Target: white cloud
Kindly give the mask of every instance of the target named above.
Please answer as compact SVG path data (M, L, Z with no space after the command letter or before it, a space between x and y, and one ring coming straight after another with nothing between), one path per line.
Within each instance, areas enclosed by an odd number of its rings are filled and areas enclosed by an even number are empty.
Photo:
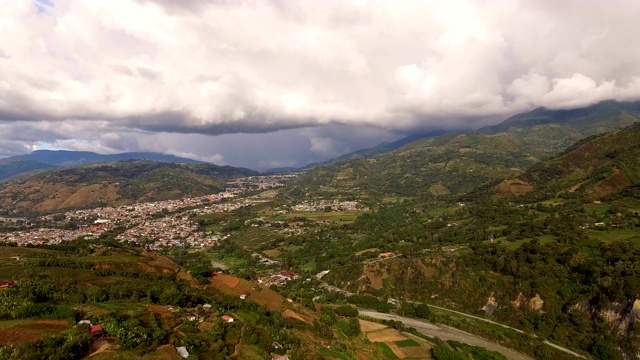
M149 0L60 0L49 6L24 0L0 0L0 122L16 127L31 127L46 132L48 142L90 144L104 150L144 147L141 138L155 132L216 134L265 132L318 125L341 124L400 130L481 126L489 118L495 119L538 106L561 108L588 105L604 99L640 100L640 40L637 36L640 3L629 1L610 2L558 1L357 1L287 2L247 1L230 2ZM327 156L346 149L333 133L332 137L313 136L308 143L310 151ZM220 155L216 162L231 158L227 154L202 152L195 155L205 158Z

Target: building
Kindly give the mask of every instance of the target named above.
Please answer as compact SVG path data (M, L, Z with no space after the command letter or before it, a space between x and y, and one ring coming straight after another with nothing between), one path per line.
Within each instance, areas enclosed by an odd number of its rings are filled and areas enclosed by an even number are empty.
M231 317L227 315L225 315L221 317L223 321L224 321L228 323L230 323L234 321L235 320Z
M0 282L0 289L12 287L15 283L14 280L11 280L7 282L1 281Z
M189 353L186 348L187 347L176 347L176 349L178 353L181 357L186 359L187 358L189 357Z
M91 327L91 335L95 337L102 337L104 334L104 330L102 326L100 325L94 325L92 326Z

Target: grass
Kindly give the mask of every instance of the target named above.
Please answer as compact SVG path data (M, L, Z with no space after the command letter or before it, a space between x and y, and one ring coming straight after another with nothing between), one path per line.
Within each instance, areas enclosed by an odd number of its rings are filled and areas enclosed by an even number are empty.
M256 227L252 228L248 228L234 233L229 240L231 240L238 244L238 245L253 248L266 242L272 241L282 237L282 235L274 233L273 231L263 227Z
M602 215L604 214L611 209L611 205L607 204L595 204L591 203L593 204L587 204L583 207L587 213L592 213L592 212L598 215Z
M405 339L407 340L396 341L395 343L398 347L402 348L409 347L413 347L420 346L420 344L416 341L412 339Z
M321 355L325 358L329 358L345 360L350 360L350 359L346 354L336 351L329 349L324 348L319 351Z
M104 302L93 302L85 304L80 306L79 309L83 309L89 313L102 314L111 312L115 312L133 314L141 310L145 309L144 305L138 303L115 301L108 301Z
M233 269L243 268L246 264L246 260L230 255L223 255L219 253L207 251L206 254L209 259L213 261L219 262L227 266L228 268Z
M382 342L375 342L375 345L380 348L380 349L386 357L393 359L398 359L398 358L390 347L386 344Z
M139 350L131 350L125 351L121 350L115 351L106 351L95 355L90 358L93 360L178 360L183 358L178 354L174 347L170 345L159 346L155 351L153 351L143 354L141 354Z
M238 318L241 319L243 322L248 323L254 325L256 325L259 318L259 315L255 313L244 311L238 311L233 314Z
M363 213L359 211L344 211L326 212L318 211L314 212L312 211L310 212L293 212L286 215L288 219L299 217L303 217L313 221L327 221L343 223L350 223L356 220L358 216L359 216Z
M317 270L316 265L317 264L313 261L312 261L308 263L300 266L300 269L304 271L307 271L312 272Z
M505 247L511 250L513 250L517 249L523 245L524 244L529 242L534 239L529 238L531 239L524 239L513 242L503 240L502 243ZM543 235L545 236L536 237L540 240L540 244L545 244L557 241L556 237L552 235Z
M4 246L0 246L0 259L9 259L15 256L27 256L30 254L43 254L56 252L53 250L42 249L22 247Z
M608 243L619 241L631 240L633 242L638 245L640 245L640 228L631 228L629 229L601 230L587 230L586 232L589 237L598 241Z
M427 212L430 216L435 217L441 216L443 214L447 212L451 212L452 213L461 208L457 205L454 206L444 207L440 207L428 210Z
M253 360L253 359L257 360L261 360L265 358L264 357L260 352L259 348L256 345L252 346L244 344L240 344L236 349L237 349L237 354L236 358L241 359Z
M45 275L53 277L66 278L72 278L80 282L92 282L98 278L87 269L74 269L58 267L46 267L24 266L20 265L0 266L0 272L2 279L7 278L16 278L24 275L41 276Z

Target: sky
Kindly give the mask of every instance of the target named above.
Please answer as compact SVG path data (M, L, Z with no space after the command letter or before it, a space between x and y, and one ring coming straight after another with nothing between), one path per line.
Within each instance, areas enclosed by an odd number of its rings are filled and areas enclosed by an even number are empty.
M154 151L216 163L260 169L303 166L413 134L433 131L472 129L499 122L509 116L541 106L556 109L581 107L609 99L623 101L640 100L640 0L509 0L445 1L289 0L285 1L191 0L0 0L0 158L40 149L88 150L103 153Z

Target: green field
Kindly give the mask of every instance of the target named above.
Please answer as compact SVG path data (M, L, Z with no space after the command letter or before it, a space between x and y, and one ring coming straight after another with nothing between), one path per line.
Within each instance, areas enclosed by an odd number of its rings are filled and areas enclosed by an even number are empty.
M287 219L302 218L306 218L313 221L326 221L342 223L349 223L355 221L356 218L363 213L359 211L336 211L328 212L316 211L304 212L300 212L293 212L285 215ZM280 218L283 216L280 215L276 218Z
M640 245L640 228L632 228L630 229L601 230L586 230L587 234L590 238L595 239L601 242L610 243L616 241L622 241L629 240L636 244L636 245Z
M511 250L514 250L518 248L524 244L529 242L534 239L525 239L512 242L503 240L502 238L502 244L507 248ZM536 237L540 240L540 244L545 244L557 241L556 237L552 235L543 235L545 236Z
M386 344L382 342L375 342L375 345L381 349L384 355L388 358L394 359L398 359L398 358L390 347Z
M586 212L589 213L594 213L597 215L603 215L608 211L611 209L611 205L607 204L597 204L591 203L593 204L586 204L584 207Z
M397 341L393 342L399 347L401 348L408 347L413 347L420 346L420 344L416 341L412 339L405 339L407 340Z

